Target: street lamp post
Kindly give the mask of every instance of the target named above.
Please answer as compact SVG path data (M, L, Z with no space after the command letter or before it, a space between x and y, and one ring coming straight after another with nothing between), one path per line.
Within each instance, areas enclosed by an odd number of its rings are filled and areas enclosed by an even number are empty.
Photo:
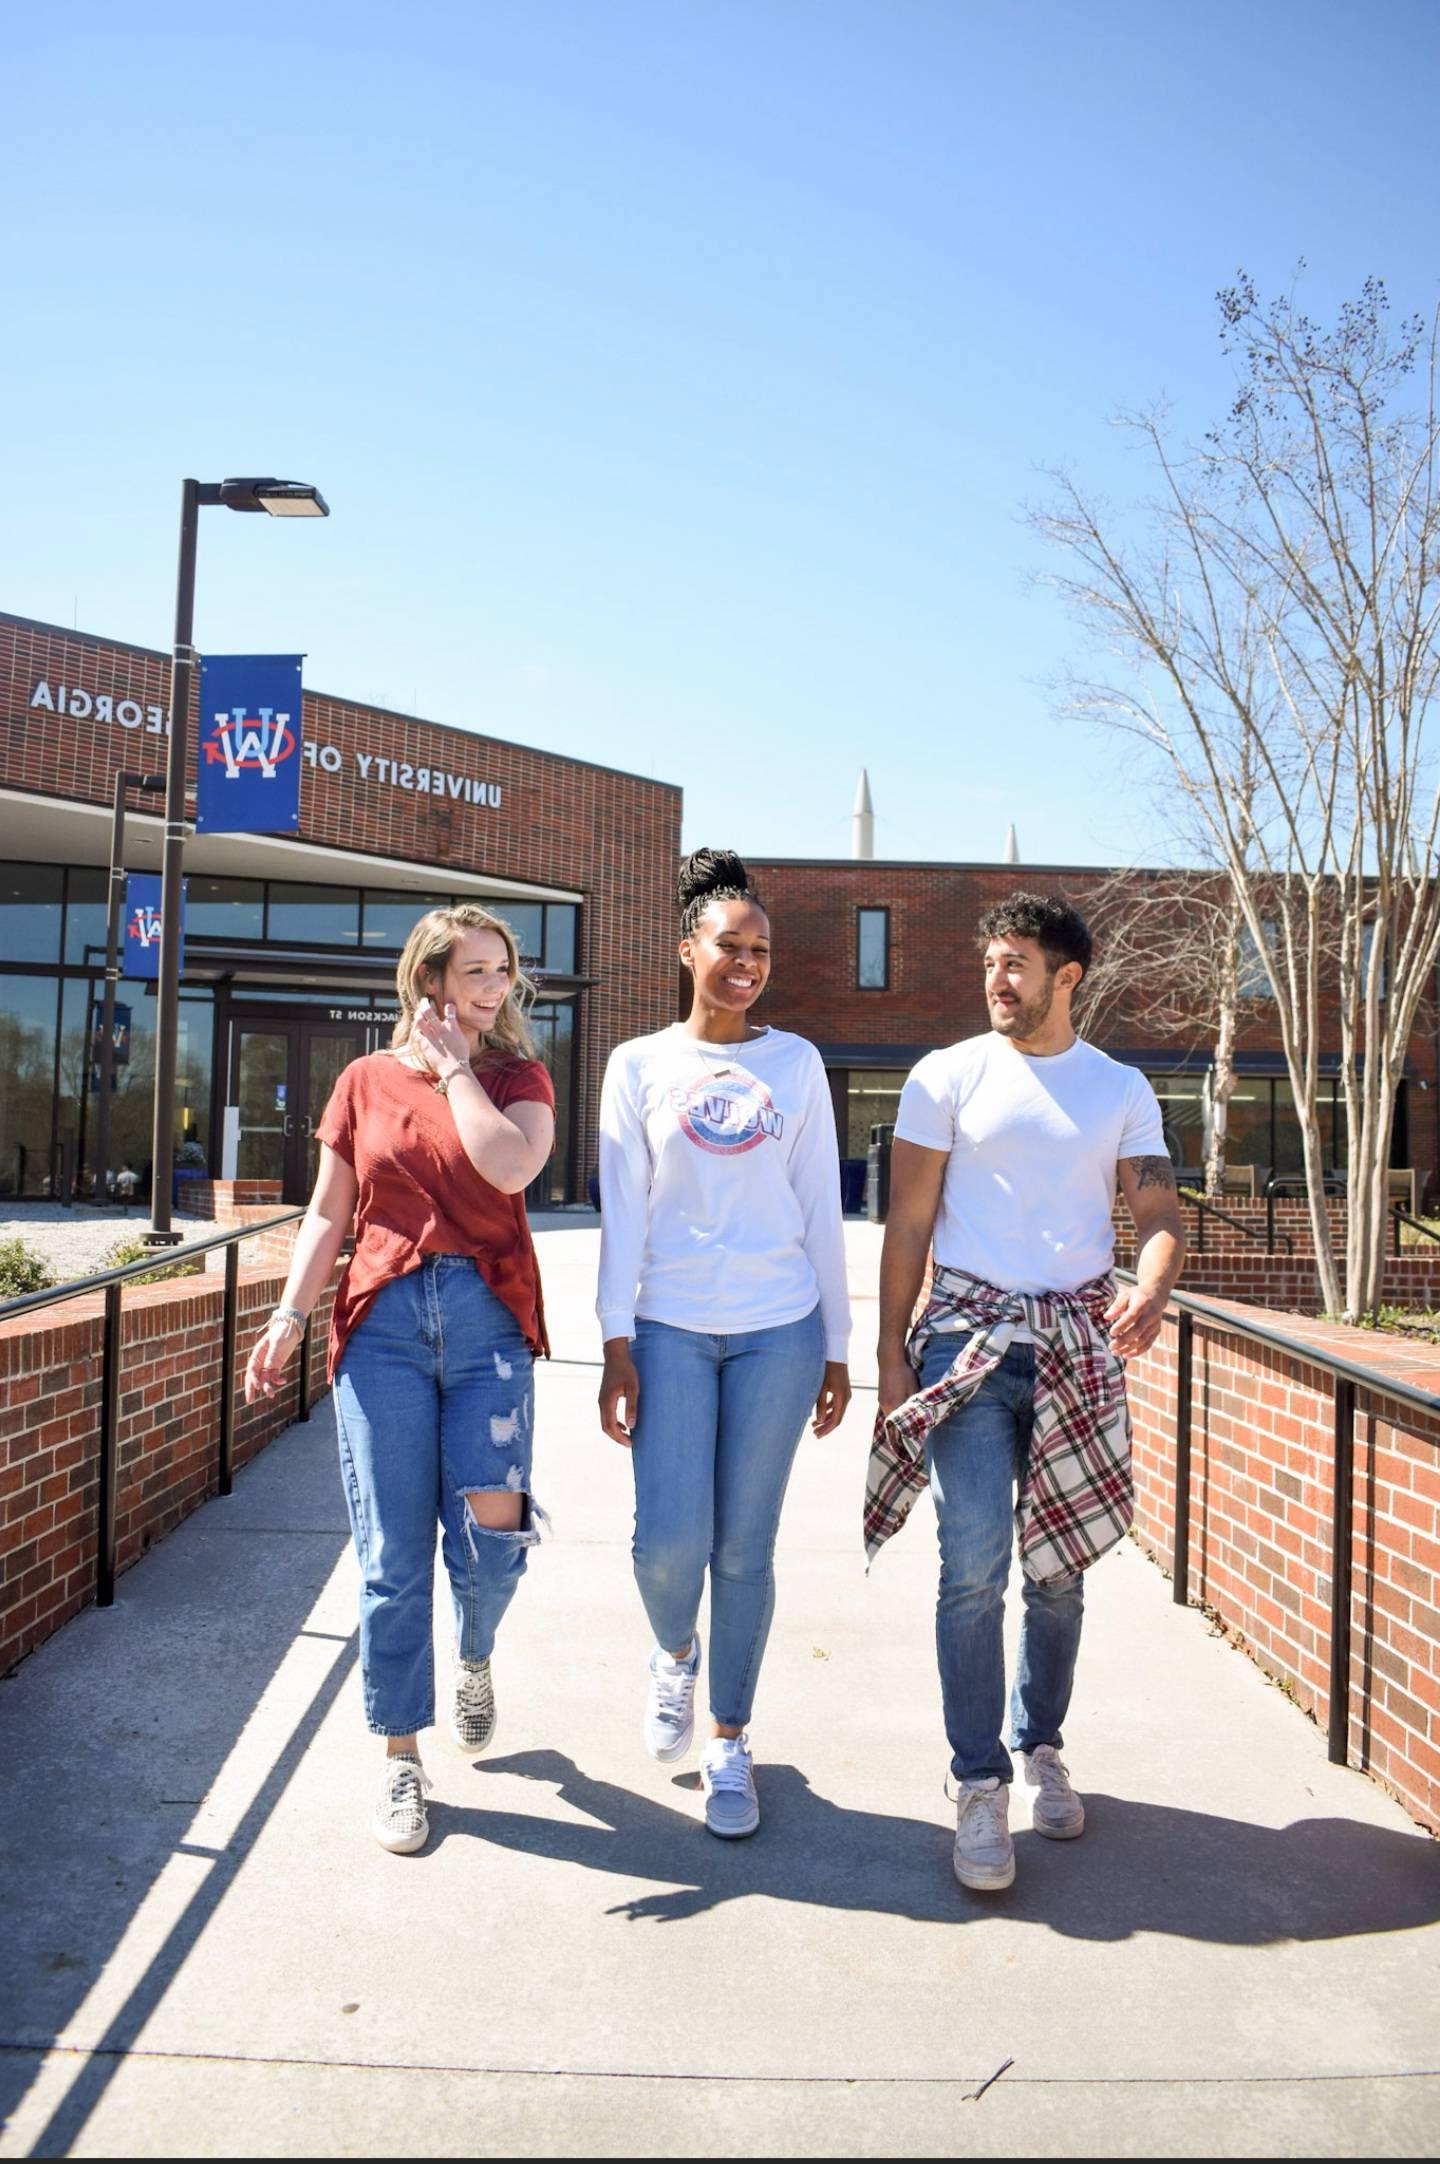
M183 482L166 777L159 972L155 1043L154 1112L152 1147L151 1228L145 1236L147 1246L169 1247L180 1237L172 1230L172 1155L178 1036L181 888L191 685L195 654L192 642L199 509L219 505L240 512L265 512L273 516L328 516L328 506L315 486L269 477L251 477L206 484L188 478Z
M166 786L162 776L121 772L115 776L107 908L107 930L105 975L99 1069L99 1094L96 1118L95 1197L103 1205L109 1198L110 1116L114 1069L114 1016L120 969L119 951L126 876L124 856L125 802L129 790L155 794Z

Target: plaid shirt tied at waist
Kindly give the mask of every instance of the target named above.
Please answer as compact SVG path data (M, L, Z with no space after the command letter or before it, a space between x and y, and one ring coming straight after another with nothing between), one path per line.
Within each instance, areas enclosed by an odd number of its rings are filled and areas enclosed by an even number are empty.
M937 1267L927 1306L911 1331L906 1354L918 1373L929 1339L941 1333L973 1332L939 1382L918 1390L888 1415L877 1414L868 1474L864 1519L867 1566L902 1524L927 1480L926 1437L957 1408L978 1393L1023 1324L1036 1343L1035 1424L1015 1517L1023 1569L1032 1582L1047 1584L1085 1569L1116 1544L1131 1526L1134 1506L1130 1422L1122 1364L1111 1349L1102 1318L1116 1291L1112 1277L1099 1277L1069 1293L1012 1294L956 1269Z

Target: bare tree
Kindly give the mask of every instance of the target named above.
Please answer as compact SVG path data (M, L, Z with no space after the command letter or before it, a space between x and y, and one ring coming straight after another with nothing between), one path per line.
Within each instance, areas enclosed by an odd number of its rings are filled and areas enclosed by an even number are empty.
M1226 421L1197 446L1176 447L1163 411L1128 418L1151 457L1160 489L1137 533L1065 475L1036 523L1068 561L1057 582L1121 667L1071 688L1075 707L1136 734L1170 769L1222 863L1272 991L1299 1118L1322 1297L1327 1309L1358 1318L1378 1305L1384 1263L1387 1170L1396 1092L1411 1031L1440 949L1440 794L1431 720L1440 674L1440 436L1436 407L1438 317L1389 329L1386 289L1374 279L1322 329L1285 298L1263 305L1245 276L1219 296L1223 345L1238 363L1238 393ZM1322 1056L1337 1032L1348 1121L1349 1226L1343 1290L1324 1191L1319 1091ZM1256 780L1248 810L1239 782L1248 765Z
M1148 1036L1175 1040L1191 1051L1206 1048L1211 1058L1204 1150L1205 1194L1217 1200L1222 1196L1227 1151L1229 1106L1236 1082L1235 1053L1243 1008L1242 954L1244 922L1230 881L1223 875L1119 871L1086 894L1085 913L1096 940L1096 960L1083 979L1075 1004L1076 1020L1088 1036L1109 1032L1131 1017L1142 1021Z

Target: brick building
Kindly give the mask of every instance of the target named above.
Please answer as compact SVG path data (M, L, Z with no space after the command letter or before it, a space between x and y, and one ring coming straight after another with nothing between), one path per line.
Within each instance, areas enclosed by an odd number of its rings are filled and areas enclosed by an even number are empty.
M830 1074L843 1157L863 1156L871 1124L892 1119L906 1072L924 1052L988 1027L974 930L981 912L1017 888L1064 893L1084 914L1088 895L1114 874L1104 868L1005 863L926 863L857 858L811 859L746 859L774 923L774 964L765 1004L766 1018L815 1040ZM1300 1137L1272 1000L1259 993L1247 999L1236 1064L1240 1077L1230 1108L1228 1163L1289 1177L1302 1171ZM1198 1170L1210 1047L1163 1036L1151 1025L1142 981L1096 1035L1104 1050L1148 1073L1159 1098L1176 1164ZM1440 1137L1437 1133L1437 1055L1433 1017L1423 1017L1413 1036L1398 1102L1392 1161L1415 1166L1417 1198L1440 1178ZM1332 1059L1321 1087L1327 1161L1338 1171L1345 1162L1344 1115Z
M306 689L300 830L295 835L201 834L186 842L187 920L175 1151L179 1175L279 1179L286 1199L304 1199L313 1157L308 1134L341 1065L390 1036L396 955L414 919L439 898L481 898L510 920L541 991L532 1019L559 1096L559 1145L531 1200L581 1200L594 1167L599 1084L610 1046L677 1013L673 878L681 839L677 787ZM102 984L110 798L117 770L163 772L170 663L162 653L0 613L0 1197L88 1192L94 1146L93 1035ZM749 861L775 923L775 967L763 1014L819 1044L831 1077L843 1157L862 1158L871 1125L892 1118L905 1073L926 1050L986 1027L973 928L980 911L1019 884L1066 892L1082 908L1107 871L1067 866L901 862L857 858ZM1230 1115L1232 1164L1298 1174L1301 1150L1272 1005L1249 1000ZM1177 1163L1198 1167L1209 1048L1162 1037L1147 1017L1143 984L1098 1040L1153 1078ZM111 1167L149 1180L154 988L135 981L121 987L127 1053L112 1102ZM1394 1162L1416 1166L1418 1192L1437 1179L1436 1046L1428 1017L1413 1038L1398 1109ZM162 821L136 809L128 821L130 870L159 870ZM1335 1167L1344 1165L1343 1118L1330 1078L1325 1145ZM239 1134L226 1144L224 1107L236 1107Z
M600 1075L611 1044L674 1016L673 920L668 905L679 846L680 790L665 784L306 689L300 830L294 835L202 834L186 842L187 913L176 1137L177 1171L281 1180L287 1198L304 1199L313 1154L308 1132L341 1065L390 1037L396 955L414 920L437 900L477 898L509 918L540 991L533 1026L558 1088L560 1139L534 1199L560 1202L583 1194L592 1162ZM118 770L164 773L169 657L154 651L0 613L0 1195L86 1192L94 1134L92 1035L103 984L106 877L113 781ZM129 1032L112 1106L111 1166L149 1179L154 987L135 980L120 987ZM162 821L133 810L128 821L127 868L159 871ZM225 1164L223 1106L239 1108L234 1165ZM624 970L591 971L589 957L624 952Z

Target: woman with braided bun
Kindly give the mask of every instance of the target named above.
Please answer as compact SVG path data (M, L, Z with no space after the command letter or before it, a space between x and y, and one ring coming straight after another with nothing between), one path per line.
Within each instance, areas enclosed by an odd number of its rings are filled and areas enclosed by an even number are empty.
M454 1607L455 1657L448 1727L458 1749L473 1759L490 1746L497 1722L489 1662L497 1630L520 1581L541 1515L531 1498L532 1356L548 1352L538 1274L522 1196L554 1146L554 1092L547 1070L534 1054L523 1012L529 992L511 928L481 906L472 903L429 911L412 930L396 970L401 1009L390 1048L355 1061L340 1075L318 1128L321 1163L282 1299L249 1357L246 1402L273 1392L353 1223L356 1246L338 1287L330 1334L330 1368L347 1501L361 1570L360 1657L367 1725L388 1744L373 1832L384 1849L409 1855L423 1846L429 1829L417 1732L435 1721L432 1599L437 1518Z
M753 1834L760 1814L747 1731L774 1604L773 1552L782 1502L807 1414L819 1438L837 1429L851 1397L846 1363L850 1328L834 1110L821 1059L808 1041L752 1019L771 969L771 924L734 853L703 849L686 858L679 876L680 958L695 987L689 1019L617 1047L608 1064L599 1119L602 1247L598 1304L605 1354L599 1413L605 1433L631 1450L636 1496L634 1570L654 1638L642 1732L652 1758L673 1764L691 1748L701 1650L695 1627L709 1568L708 1686L713 1728L700 1760L706 1827L723 1838Z

